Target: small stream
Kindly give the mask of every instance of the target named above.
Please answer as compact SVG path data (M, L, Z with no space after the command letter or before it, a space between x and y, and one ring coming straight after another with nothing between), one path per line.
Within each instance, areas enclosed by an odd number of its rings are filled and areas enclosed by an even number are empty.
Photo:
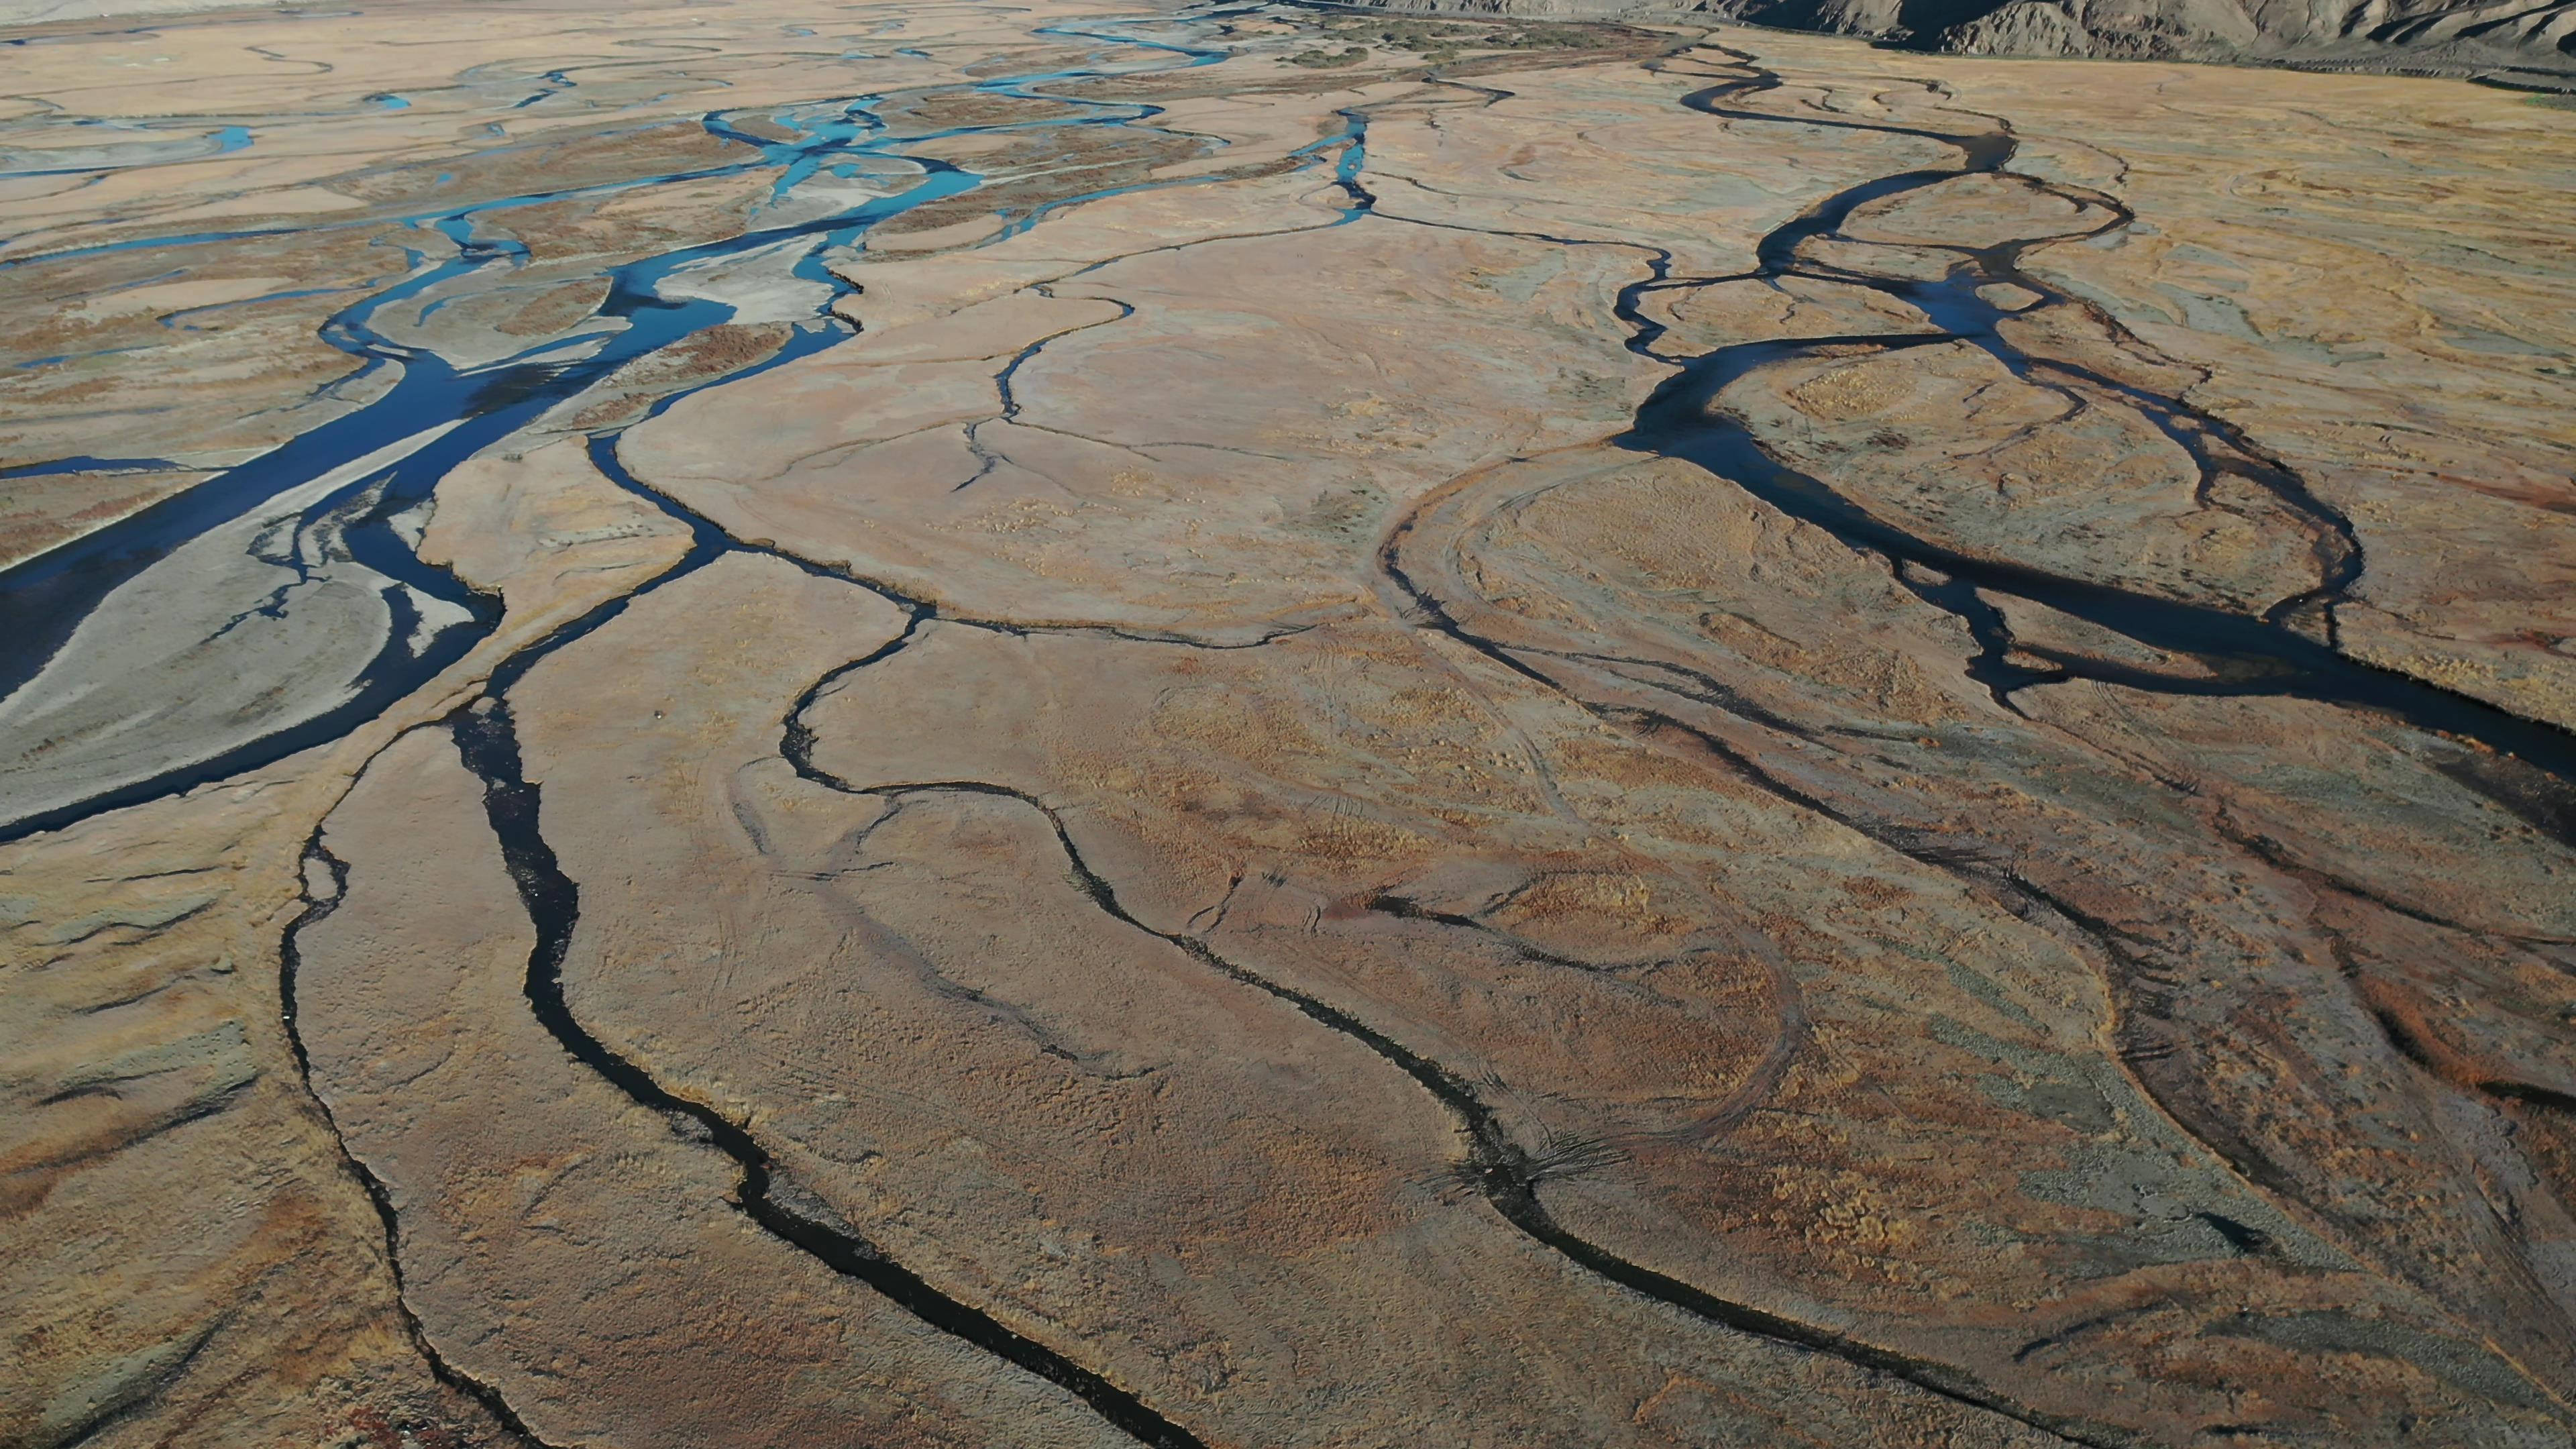
M321 335L390 385L370 402L194 489L0 575L0 729L129 674L128 699L185 684L181 660L270 640L296 646L326 588L371 590L382 617L345 684L299 690L292 675L270 679L276 702L206 750L98 776L97 787L21 809L0 793L0 839L14 838L245 771L340 736L423 686L493 632L499 603L417 557L409 524L456 465L529 428L624 367L738 317L696 284L757 255L782 254L815 303L778 353L657 400L648 417L689 395L829 350L855 335L829 308L852 289L829 270L886 220L984 184L975 172L914 151L954 135L1076 126L1153 128L1157 107L1065 97L1044 87L1129 72L1219 64L1226 52L1129 34L1108 23L1035 32L1102 46L1085 65L943 88L1067 104L1079 115L894 136L884 114L895 93L703 117L708 134L749 150L748 160L576 191L529 193L416 218L421 242L405 275L337 313ZM2355 532L2289 471L2189 404L2013 348L1984 289L2008 282L2059 306L2082 304L2021 269L2022 253L2090 231L1963 249L1945 279L1901 282L1825 265L1803 254L1864 205L1973 174L2016 176L2009 130L1953 134L1735 110L1728 104L1778 83L1761 71L1692 93L1683 103L1713 117L1909 134L1954 148L1958 164L1885 176L1830 197L1762 240L1755 277L1799 275L1875 289L1921 310L1930 333L1755 342L1669 357L1639 307L1647 292L1733 280L1670 277L1668 257L1619 299L1637 352L1678 369L1640 410L1623 446L1687 460L1897 566L1908 588L1965 621L1981 650L1967 668L2008 709L2017 690L2071 676L2176 692L2274 694L2330 701L2487 744L2536 768L2476 776L2500 801L2545 824L2576 769L2576 743L2560 732L2351 660L2334 648L2334 611L2362 570ZM1827 348L1960 344L1980 346L2024 379L2051 373L2135 405L2212 476L2231 474L2264 491L2310 525L2318 580L2255 615L2181 602L1966 554L1916 537L1771 455L1717 404L1726 387L1755 369ZM735 1203L766 1231L947 1333L1068 1390L1137 1442L1186 1449L1199 1439L1132 1391L931 1284L870 1241L789 1210L772 1190L776 1162L751 1130L620 1055L571 1013L561 981L581 896L539 831L539 786L525 778L506 692L538 661L619 615L630 592L494 663L486 703L447 720L537 937L523 986L532 1011L565 1050L631 1099L677 1120L739 1168ZM805 780L850 793L959 792L1008 797L1048 818L1075 882L1100 911L1369 1049L1453 1114L1467 1143L1456 1176L1514 1229L1584 1270L1705 1321L1832 1358L2071 1443L2118 1442L2104 1426L2023 1405L1960 1369L1718 1294L1615 1254L1558 1223L1543 1198L1547 1165L1519 1146L1469 1078L1330 1004L1219 956L1197 937L1154 930L1129 912L1044 802L1000 786L966 781L858 790L815 769L799 716L823 684L889 656L909 633L817 683L789 716L780 752ZM507 225L513 210L576 197L753 172L777 174L745 231L609 269L605 299L571 332L494 361L466 364L421 346L394 318L425 314L464 282L496 283L529 262ZM2067 656L2032 669L1991 597L2037 602L2211 667L2213 679ZM589 435L589 456L606 477L689 527L693 546L640 594L742 546L628 474L612 427ZM1366 113L1347 110L1341 130L1293 153L1301 164L1332 167L1352 222L1376 205L1364 184ZM1429 619L1544 684L1507 644L1465 636L1389 562L1389 573ZM1011 236L1080 201L1181 181L1146 181L1055 200L1005 222ZM907 183L852 205L831 193L892 167ZM311 899L288 936L285 1006L294 1031L294 937L330 903ZM352 1158L384 1218L390 1252L397 1236L390 1195ZM994 378L1003 417L1016 410L1010 382L1024 351ZM2106 230L2129 219L2109 197L2058 193L2107 212ZM574 89L560 70L525 105ZM497 1392L474 1386L516 1428ZM422 1351L453 1379L425 1332ZM899 598L918 624L930 606ZM138 630L160 660L135 654Z
M982 185L978 173L913 151L964 133L1093 126L1151 128L1159 107L1055 95L1044 87L1129 73L1217 64L1228 52L1129 33L1119 22L1037 29L1036 34L1100 45L1083 65L941 88L704 116L707 133L751 150L748 159L602 186L527 193L412 218L421 240L406 275L331 316L320 336L364 364L337 391L393 380L373 401L160 503L0 574L0 730L65 735L79 754L85 728L110 737L126 731L123 718L58 714L99 689L102 672L129 680L127 714L204 746L94 763L47 761L61 778L0 793L0 841L237 774L345 734L454 664L498 624L499 603L417 558L405 527L453 467L531 426L622 368L736 318L736 306L693 293L689 283L761 254L794 251L790 274L812 288L813 310L778 354L661 399L657 412L684 396L821 352L855 335L830 305L851 290L828 265L860 249L879 222ZM492 286L528 263L528 249L506 231L512 211L559 201L774 169L779 176L745 231L608 270L606 298L569 332L496 361L461 365L412 340L394 322L416 306L414 325L466 285ZM150 696L180 686L214 649L254 670L281 659L310 663L303 619L320 591L355 587L379 600L368 656L347 661L345 678L278 677L249 718L229 697L210 702L202 731L185 729L187 709ZM942 90L1057 102L1080 114L893 136L879 111L892 99ZM85 247L0 264L11 268L116 250L194 247L259 234L214 233ZM835 201L862 173L912 172L911 184L852 206ZM1060 208L1138 185L1061 199L1009 223L1005 236L1035 225ZM17 473L68 469L99 460L66 460Z
M2488 748L2494 755L2443 771L2560 840L2576 845L2576 736L2342 653L2336 612L2364 571L2363 547L2350 521L2310 491L2302 477L2226 423L2178 397L2157 394L2073 362L2027 353L2006 336L2004 322L2049 307L2081 309L2119 336L2117 321L2020 265L2030 251L2114 232L2135 219L2115 198L2009 169L2020 145L2007 125L1965 133L1744 109L1740 102L1780 85L1778 77L1739 56L1753 76L1712 85L1682 98L1684 106L1719 119L1919 137L1954 150L1957 164L1883 176L1834 194L1762 237L1748 278L1657 278L1630 289L1619 310L1637 332L1632 349L1680 368L1642 407L1623 445L1695 463L1783 512L1900 566L1899 578L1918 596L1961 619L1980 646L1967 671L2009 710L2017 689L2076 678L2165 694L2299 698L2363 711ZM2193 460L2204 501L2219 478L2233 476L2272 498L2309 527L2317 581L2252 614L2055 573L2019 561L1968 553L1921 537L1777 458L1719 403L1730 385L1765 366L1842 350L1958 344L1980 348L2018 379L2038 387L2082 387L2134 410ZM1981 246L1920 244L1956 257L1943 276L1928 281L1887 277L1821 262L1805 252L1808 242L1835 238L1860 208L1974 175L1999 176L2103 216L2076 229ZM1749 341L1686 357L1657 351L1661 329L1638 312L1643 293L1789 275L1863 288L1915 307L1934 325L1930 332ZM1992 597L2026 600L2105 629L2160 654L2199 662L2206 672L2169 672L2031 645L2015 639ZM2041 301L2013 310L1991 300L1993 288L2017 288Z

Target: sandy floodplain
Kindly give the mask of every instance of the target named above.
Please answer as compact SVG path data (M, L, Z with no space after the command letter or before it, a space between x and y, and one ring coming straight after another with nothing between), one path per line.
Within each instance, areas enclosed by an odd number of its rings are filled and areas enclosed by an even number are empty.
M917 4L438 4L58 22L0 34L0 904L0 1445L99 1445L2576 1445L2576 166L2576 111L2457 82L1905 54L1775 32L1409 19L1284 7Z

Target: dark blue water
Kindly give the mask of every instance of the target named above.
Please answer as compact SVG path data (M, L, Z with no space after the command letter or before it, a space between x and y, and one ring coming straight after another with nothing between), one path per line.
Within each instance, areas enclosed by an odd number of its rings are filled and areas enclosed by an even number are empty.
M1956 135L1879 122L1775 117L1735 104L1780 82L1746 58L1750 78L1711 86L1682 99L1688 108L1725 119L1924 137L1954 150L1956 164L1881 177L1835 193L1758 242L1756 279L1800 275L1876 291L1920 308L1935 330L1892 337L1761 339L1682 357L1656 351L1660 331L1635 306L1644 290L1705 286L1732 278L1662 278L1630 288L1620 312L1638 329L1631 348L1679 368L1641 408L1623 446L1689 461L1856 548L1898 564L1900 583L1962 621L1981 646L1967 671L2007 709L2020 688L2078 678L2151 692L2202 697L2282 697L2327 703L2482 747L2490 754L2436 767L2561 841L2576 845L2576 735L2344 654L2333 613L2363 573L2362 545L2351 522L2316 496L2294 470L2182 396L2161 396L2073 362L2024 354L2004 332L2008 313L1982 290L2000 283L2072 309L2081 302L2019 264L2030 250L2110 232L2135 219L2117 199L2007 170L2020 144L2007 128ZM2252 614L2163 596L1941 545L1782 461L1719 403L1730 385L1764 367L1843 346L1897 348L1954 343L1978 346L2018 378L2076 380L2131 405L2198 466L2202 497L2219 477L2235 477L2270 495L2311 530L2317 581ZM1831 265L1808 255L1808 242L1833 238L1859 207L1968 176L2004 174L2102 217L2074 230L1986 246L1949 246L1954 264L1937 280L1891 279ZM2152 668L2014 640L1992 597L2029 600L2200 668L2184 672Z
M0 698L34 678L105 598L190 540L430 428L454 426L397 463L350 477L301 510L292 532L339 540L336 554L382 572L395 626L344 702L304 718L287 701L278 730L245 747L42 814L0 824L3 840L221 778L341 736L455 663L498 622L498 603L417 559L392 522L425 500L453 467L532 423L621 367L732 319L735 309L716 300L664 297L661 284L785 242L805 244L792 273L828 289L815 314L775 356L689 390L722 384L834 347L853 334L828 308L847 288L826 265L890 216L979 187L978 174L907 150L963 132L1078 126L1150 126L1160 108L1047 93L1044 87L1134 71L1216 64L1226 51L1126 33L1113 21L1036 32L1100 45L1080 66L963 84L960 89L1062 103L1075 115L890 136L879 94L760 112L766 135L747 131L748 112L704 116L707 132L746 149L743 160L613 184L534 192L409 216L419 238L408 273L330 317L321 338L363 362L360 376L393 375L392 386L369 403L144 511L0 574ZM510 212L533 205L767 169L779 172L765 211L775 211L816 175L840 178L891 164L913 167L919 176L903 190L850 207L683 248L613 269L593 330L544 342L501 361L467 367L391 337L375 323L478 275L524 266L528 248L506 231ZM132 249L189 249L273 232L211 232L85 247L0 263L1 270ZM1349 131L1301 151L1308 161L1335 155L1340 178L1355 191L1363 123L1351 116ZM104 469L144 471L162 460L74 458L13 470L12 476ZM1014 234L1079 201L1180 181L1138 183L1061 199L1008 220L1002 235ZM276 623L289 608L282 598L240 617L207 620L208 632ZM414 639L422 619L414 594L450 605L456 620ZM574 84L557 71L539 101ZM594 449L614 458L613 433ZM371 98L391 110L401 97Z

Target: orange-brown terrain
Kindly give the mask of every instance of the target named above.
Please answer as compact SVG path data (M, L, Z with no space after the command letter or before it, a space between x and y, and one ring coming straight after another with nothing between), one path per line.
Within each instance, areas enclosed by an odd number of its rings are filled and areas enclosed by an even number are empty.
M1279 6L416 3L48 22L0 34L0 903L0 1446L1673 1446L2576 1445L2576 183L2576 110L2459 82L1920 55L1754 30L1411 19Z

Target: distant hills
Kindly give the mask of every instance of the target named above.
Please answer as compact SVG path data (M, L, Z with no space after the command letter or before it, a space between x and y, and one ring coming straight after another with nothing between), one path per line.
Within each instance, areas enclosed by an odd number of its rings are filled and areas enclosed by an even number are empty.
M2576 90L2576 0L1358 0L1382 8L1538 18L1719 18L1776 27L1864 37L1922 49L1965 54L2241 61L2461 76L2542 90Z
M2534 90L2576 92L2576 0L1335 0L1342 5L1404 12L1545 19L1721 19L1780 28L1856 36L1925 50L1980 55L2252 62L2463 77ZM260 6L260 0L0 0L0 26Z

